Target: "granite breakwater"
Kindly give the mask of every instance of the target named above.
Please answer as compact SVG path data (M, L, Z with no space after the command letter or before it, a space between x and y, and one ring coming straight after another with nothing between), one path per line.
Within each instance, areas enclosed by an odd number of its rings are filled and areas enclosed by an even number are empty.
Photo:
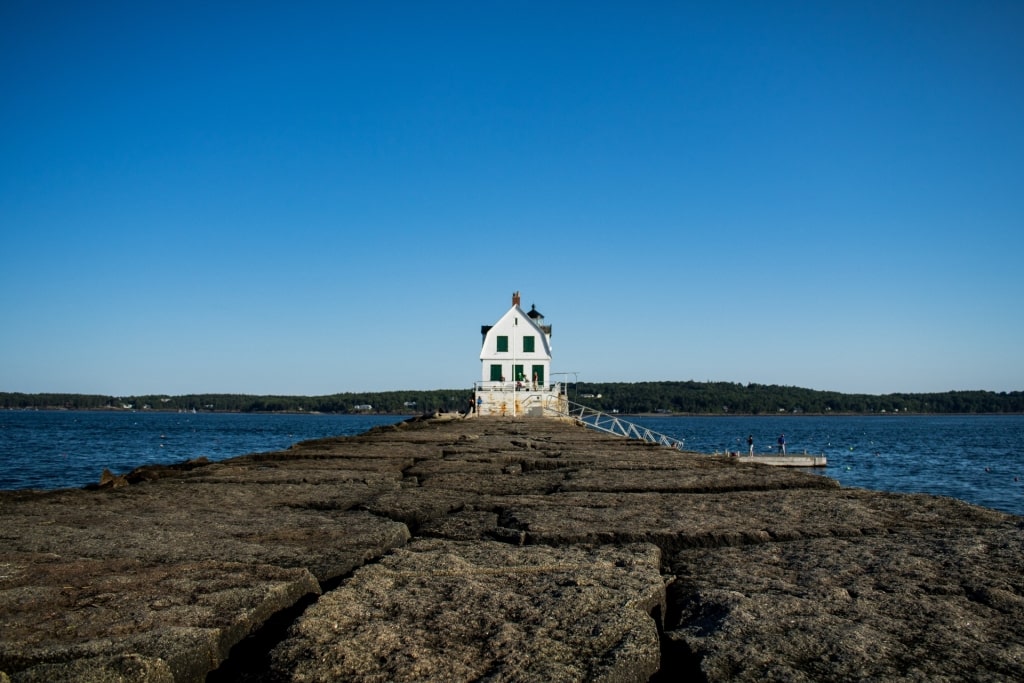
M589 431L570 422L542 419L419 419L358 435L304 442L283 451L107 476L99 489L0 493L0 681L429 681L1024 680L1024 519L947 498L845 489L824 476L677 451Z

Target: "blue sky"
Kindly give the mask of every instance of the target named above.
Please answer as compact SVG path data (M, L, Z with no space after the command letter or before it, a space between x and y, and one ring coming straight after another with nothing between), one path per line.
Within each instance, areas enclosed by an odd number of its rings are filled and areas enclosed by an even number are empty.
M1024 388L1024 2L396 2L94 3L5 0L0 15L0 391L129 394L211 392L290 394L467 387L480 377L480 326L498 320L516 289L553 324L554 369L591 381L704 380L788 385L860 393Z

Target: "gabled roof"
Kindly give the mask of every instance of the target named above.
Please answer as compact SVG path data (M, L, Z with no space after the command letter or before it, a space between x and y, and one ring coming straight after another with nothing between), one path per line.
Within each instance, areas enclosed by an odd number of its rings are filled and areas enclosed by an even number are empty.
M532 328L542 333L540 343L544 350L544 354L550 357L551 353L550 344L550 326L544 326L539 324L538 320L532 318L519 307L515 302L494 325L481 325L482 345L486 347L488 337L503 328L509 328L509 318L516 317L521 318L521 330ZM482 348L481 357L489 357Z

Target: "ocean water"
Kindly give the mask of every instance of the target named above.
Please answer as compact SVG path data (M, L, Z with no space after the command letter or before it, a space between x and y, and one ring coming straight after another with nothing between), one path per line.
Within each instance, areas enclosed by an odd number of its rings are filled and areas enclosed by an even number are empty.
M777 453L776 439L785 433L788 454L825 454L829 466L811 470L838 480L842 486L906 493L927 493L958 498L975 504L1024 516L1024 415L875 415L853 416L705 417L624 418L660 433L685 440L686 448L700 452L747 451L746 436L753 435L757 453Z
M0 489L46 489L78 487L98 482L104 468L120 475L142 465L176 463L200 457L215 461L245 454L283 449L299 441L325 437L359 434L379 425L397 423L407 416L188 413L81 411L0 411Z
M745 451L746 435L754 435L757 452L774 452L777 437L784 432L789 453L825 454L829 467L809 470L838 480L844 487L948 496L1024 516L1024 416L968 415L938 416L887 416L681 417L624 417L652 430L685 440L688 449L700 452ZM76 487L98 482L103 468L122 474L145 464L170 464L202 456L219 460L249 453L283 449L299 441L330 436L359 434L373 427L406 419L398 416L40 411L0 411L0 489L46 489Z

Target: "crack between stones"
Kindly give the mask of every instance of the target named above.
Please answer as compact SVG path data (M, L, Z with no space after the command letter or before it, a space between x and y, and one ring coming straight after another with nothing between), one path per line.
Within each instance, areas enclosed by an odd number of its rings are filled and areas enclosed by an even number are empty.
M298 622L308 609L317 603L321 597L339 588L363 567L375 565L388 555L390 551L368 559L345 574L319 582L320 595L309 593L292 605L273 614L260 626L233 647L217 669L210 671L205 679L206 683L266 683L271 661L270 656L273 649L288 638L291 627Z

